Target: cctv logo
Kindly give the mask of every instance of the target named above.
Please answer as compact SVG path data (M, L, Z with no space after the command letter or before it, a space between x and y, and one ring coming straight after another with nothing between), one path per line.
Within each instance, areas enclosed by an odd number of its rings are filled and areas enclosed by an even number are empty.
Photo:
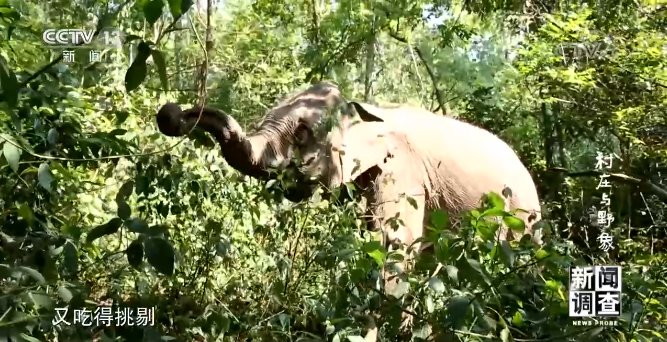
M45 44L52 45L60 45L71 46L83 44L91 44L94 34L94 30L72 29L49 29L44 31L43 36L43 40Z

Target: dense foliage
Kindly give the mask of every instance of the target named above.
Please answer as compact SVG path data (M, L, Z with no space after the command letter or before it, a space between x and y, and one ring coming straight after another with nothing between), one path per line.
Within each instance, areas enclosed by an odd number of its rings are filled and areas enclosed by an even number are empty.
M657 1L546 2L466 1L238 1L141 0L126 2L0 0L0 84L2 88L0 118L0 341L360 341L368 309L382 309L380 332L384 341L423 339L432 334L439 341L664 341L667 337L667 40L667 9ZM284 200L271 185L247 178L227 166L211 138L198 133L195 140L166 138L157 131L154 114L167 100L190 105L202 101L227 111L249 129L283 95L321 78L338 82L347 97L373 102L411 103L479 125L509 141L532 171L542 196L546 245L538 250L524 240L510 243L493 241L490 225L480 217L498 215L501 198L492 197L455 233L448 228L444 211L433 215L427 239L435 244L435 252L419 257L411 273L391 294L375 291L377 269L393 257L362 228L357 202L335 205L318 196L298 205ZM624 268L623 310L619 326L573 326L566 310L569 265L620 264ZM127 307L156 307L154 327L104 327L52 324L57 308L94 308L108 302ZM61 50L43 45L41 32L50 28L116 28L125 34L121 46L104 48L101 62L87 63L88 48L76 49L76 61L66 64ZM595 166L597 151L616 155L611 173L614 250L602 253L596 239L602 233L596 217L601 195ZM397 322L403 310L413 316L411 336L397 336Z

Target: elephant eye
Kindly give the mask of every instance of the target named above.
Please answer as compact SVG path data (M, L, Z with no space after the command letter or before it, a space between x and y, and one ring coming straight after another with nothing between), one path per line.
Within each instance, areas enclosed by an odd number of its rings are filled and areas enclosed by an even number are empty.
M305 123L301 122L297 127L294 133L294 142L296 146L302 147L307 145L312 135L312 131L311 130Z

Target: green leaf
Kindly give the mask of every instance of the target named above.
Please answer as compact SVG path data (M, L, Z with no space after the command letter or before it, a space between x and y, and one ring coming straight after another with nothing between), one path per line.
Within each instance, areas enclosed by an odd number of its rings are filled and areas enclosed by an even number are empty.
M14 172L18 172L19 166L19 162L22 151L11 142L10 141L6 141L3 146L3 153L7 162L10 167Z
M425 301L425 307L428 313L433 313L435 309L435 305L433 299L431 295L427 295Z
M51 185L53 181L53 178L48 163L41 163L38 169L38 181L40 186L41 186L48 191L51 191Z
M432 329L432 327L427 323L421 323L413 325L412 329L412 333L413 341L418 340L416 341L423 340L427 340L429 336Z
M432 226L437 230L442 230L446 229L449 222L448 213L442 210L436 210L431 213L430 221Z
M183 14L187 12L194 3L192 0L181 0L181 13Z
M54 128L50 128L47 134L47 141L50 145L54 145L57 143L58 139L58 131Z
M168 0L169 8L170 6L170 11L174 19L178 18L183 14L182 7L182 0Z
M145 18L150 25L152 25L159 19L163 12L164 3L163 0L150 0L144 5L143 10Z
M481 213L480 217L496 217L501 216L499 217L504 217L509 215L508 211L507 213L503 208L499 208L496 207L488 209Z
M509 328L506 327L501 331L500 336L502 342L507 342L511 341L510 331Z
M168 91L169 87L168 86L168 81L166 69L166 64L164 56L162 52L157 50L151 50L152 57L158 72L158 74L164 90Z
M172 275L174 271L175 253L172 245L167 241L161 238L155 237L150 237L144 241L144 248L147 261L159 272L166 275Z
M488 285L491 284L487 276L482 269L479 261L472 259L468 258L463 265L467 268L464 273L468 279L473 280L477 280Z
M63 247L63 265L67 270L68 272L72 273L76 273L78 270L78 251L76 246L72 242L68 240Z
M557 292L562 286L562 284L556 280L550 279L545 281L545 287L552 291Z
M161 334L154 328L156 327L148 326L144 326L143 331L143 337L142 341L149 342L157 341L161 341Z
M131 209L129 205L124 201L118 201L117 204L117 213L118 217L124 220L128 219L131 215Z
M502 250L503 254L503 259L505 262L507 266L512 267L514 266L515 259L515 255L508 241L504 240L500 242L500 246Z
M524 232L525 229L525 225L524 221L514 216L507 216L503 218L504 223L513 231L520 232Z
M16 206L18 207L17 211L20 217L24 219L28 224L32 224L34 220L34 215L32 210L28 205L27 203L21 203Z
M120 188L116 196L116 201L123 200L127 200L131 195L134 189L134 182L130 180L130 181L125 182Z
M59 296L64 302L69 303L73 297L73 296L70 290L63 286L60 286L58 289L58 294Z
M156 225L150 227L147 233L148 235L157 236L169 236L169 227L165 225Z
M386 258L387 253L385 249L380 242L376 241L370 241L363 244L361 248L367 254L381 267L383 266Z
M501 196L494 192L490 192L490 193L484 195L484 199L486 203L491 207L489 208L495 208L504 209L505 205L504 199Z
M147 74L147 68L146 61L150 54L151 50L147 43L142 41L139 44L137 48L137 55L135 59L131 65L128 69L125 76L125 84L126 92L130 92L138 88L145 79Z
M549 254L546 250L542 249L540 249L535 252L535 257L538 261L539 260L543 259L549 256Z
M136 182L135 191L137 195L144 194L146 194L148 190L149 183L148 177L141 175L136 178Z
M52 298L47 294L43 292L37 291L27 291L27 296L34 305L35 305L36 309L42 309L53 310L54 306L54 302Z
M524 321L523 316L519 311L516 311L512 318L512 324L516 326L520 327L524 325Z
M126 222L126 225L131 232L144 234L149 232L149 227L145 220L144 220L140 218L132 218Z
M391 291L390 295L398 299L402 298L403 296L409 292L410 287L410 283L407 281L402 281L395 285L395 286Z
M453 296L449 301L447 305L447 310L449 318L455 328L458 328L458 324L464 321L466 315L470 307L470 300L463 296Z
M20 337L26 342L42 342L39 339L35 338L24 333L20 333Z
M115 217L108 222L102 225L100 225L92 229L88 234L86 238L86 242L90 243L99 238L104 236L113 234L117 232L121 226L123 222L119 217Z
M445 290L445 286L441 279L440 279L436 277L431 277L428 281L428 286L436 292L439 293L443 293Z
M513 193L513 191L508 187L504 187L501 193L503 197L507 198L511 198Z
M414 209L418 209L418 204L416 200L412 197L407 196L406 199L408 202Z
M484 322L491 330L495 330L497 325L497 321L493 318L486 314L483 317Z
M6 62L3 58L0 58L0 85L2 89L2 96L4 100L11 109L15 108L18 102L19 84L15 74L7 67Z
M37 283L42 284L44 284L46 281L43 275L38 271L32 268L25 266L19 266L15 268L15 270L28 276L34 279Z
M365 243L361 246L361 250L365 252L373 259L378 266L382 267L387 257L387 251L382 245L379 241L370 241Z
M126 250L126 256L129 264L134 268L138 268L143 260L144 256L144 249L142 243L140 239L135 239L137 240L132 241Z

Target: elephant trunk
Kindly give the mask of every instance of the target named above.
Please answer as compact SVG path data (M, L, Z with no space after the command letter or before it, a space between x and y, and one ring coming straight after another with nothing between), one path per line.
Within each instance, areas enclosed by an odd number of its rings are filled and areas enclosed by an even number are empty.
M177 104L167 103L158 111L157 122L159 129L164 135L175 137L186 135L195 127L202 129L212 135L220 145L223 156L229 165L243 174L260 179L266 179L272 177L267 168L267 153L274 150L269 145L269 140L261 135L252 135L247 137L235 119L220 110L208 107L196 107L183 111Z

